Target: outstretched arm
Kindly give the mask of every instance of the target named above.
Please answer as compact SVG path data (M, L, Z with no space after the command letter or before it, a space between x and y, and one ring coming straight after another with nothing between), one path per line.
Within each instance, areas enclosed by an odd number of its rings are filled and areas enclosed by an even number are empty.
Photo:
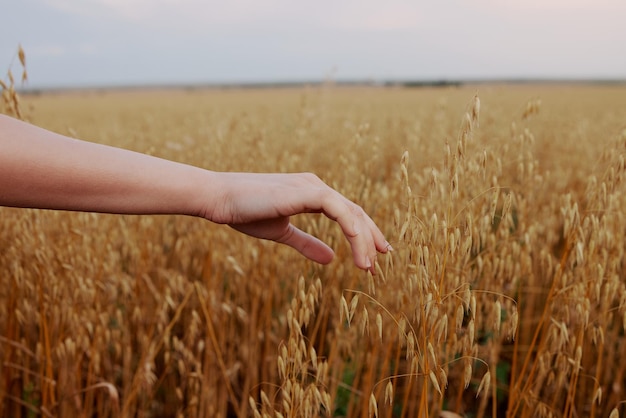
M6 206L131 214L179 214L200 216L217 223L227 224L239 231L258 238L273 240L291 246L313 261L326 264L332 260L333 252L326 244L298 229L290 223L290 216L302 213L321 213L338 222L351 245L355 264L360 268L374 272L373 263L377 252L387 252L390 247L379 229L361 207L352 202L311 174L264 174L215 172L127 150L69 138L0 114L0 205Z

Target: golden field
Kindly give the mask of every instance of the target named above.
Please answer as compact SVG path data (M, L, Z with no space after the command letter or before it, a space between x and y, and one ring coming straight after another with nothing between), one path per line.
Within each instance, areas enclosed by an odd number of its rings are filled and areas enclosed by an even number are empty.
M481 85L450 88L340 87L332 84L299 88L90 91L25 96L21 100L23 117L35 124L64 134L222 171L313 172L363 207L379 225L396 251L378 257L376 277L356 269L339 226L317 214L298 217L293 222L329 243L337 253L329 266L316 266L287 247L246 237L224 226L184 216L128 216L0 208L0 356L2 363L0 415L15 417L304 417L327 416L366 417L614 417L626 414L626 354L625 214L626 85Z

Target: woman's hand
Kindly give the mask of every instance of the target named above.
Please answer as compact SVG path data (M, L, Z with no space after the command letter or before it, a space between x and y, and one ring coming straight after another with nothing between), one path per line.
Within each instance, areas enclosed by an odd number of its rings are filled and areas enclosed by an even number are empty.
M219 185L219 191L211 198L203 215L208 219L218 223L227 224L239 231L254 237L271 240L291 246L308 258L319 263L326 264L332 260L334 254L332 249L318 239L302 231L290 223L290 216L305 213L322 213L339 224L351 245L354 262L358 267L375 273L374 262L377 252L386 253L391 247L373 221L361 208L327 185L315 175L309 173L289 174L215 173L217 179L214 184Z
M324 183L314 174L264 174L215 172L127 150L69 138L5 116L0 115L0 205L20 207L129 214L178 214L200 216L215 222L229 225L239 231L258 238L267 239L289 245L317 263L330 263L334 253L326 244L290 224L290 216L305 213L322 213L339 224L351 245L355 264L374 273L374 262L377 252L386 252L391 248L376 225L361 208Z

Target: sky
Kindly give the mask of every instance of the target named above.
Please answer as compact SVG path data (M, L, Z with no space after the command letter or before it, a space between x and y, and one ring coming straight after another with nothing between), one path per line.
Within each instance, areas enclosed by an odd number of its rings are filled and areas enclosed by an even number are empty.
M20 73L16 52L21 44L26 54L30 88L100 87L108 86L322 81L326 79L363 81L509 79L626 79L626 1L621 0L308 0L21 0L3 0L0 9L0 78L11 68Z

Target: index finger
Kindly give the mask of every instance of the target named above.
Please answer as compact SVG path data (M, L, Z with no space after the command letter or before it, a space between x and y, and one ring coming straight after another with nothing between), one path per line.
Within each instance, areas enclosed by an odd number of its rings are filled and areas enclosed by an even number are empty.
M338 196L327 198L323 206L323 211L325 215L334 220L340 225L344 234L350 243L352 249L354 262L360 268L374 272L374 264L377 252L385 253L389 250L390 246L383 234L374 222L360 206L337 193Z

